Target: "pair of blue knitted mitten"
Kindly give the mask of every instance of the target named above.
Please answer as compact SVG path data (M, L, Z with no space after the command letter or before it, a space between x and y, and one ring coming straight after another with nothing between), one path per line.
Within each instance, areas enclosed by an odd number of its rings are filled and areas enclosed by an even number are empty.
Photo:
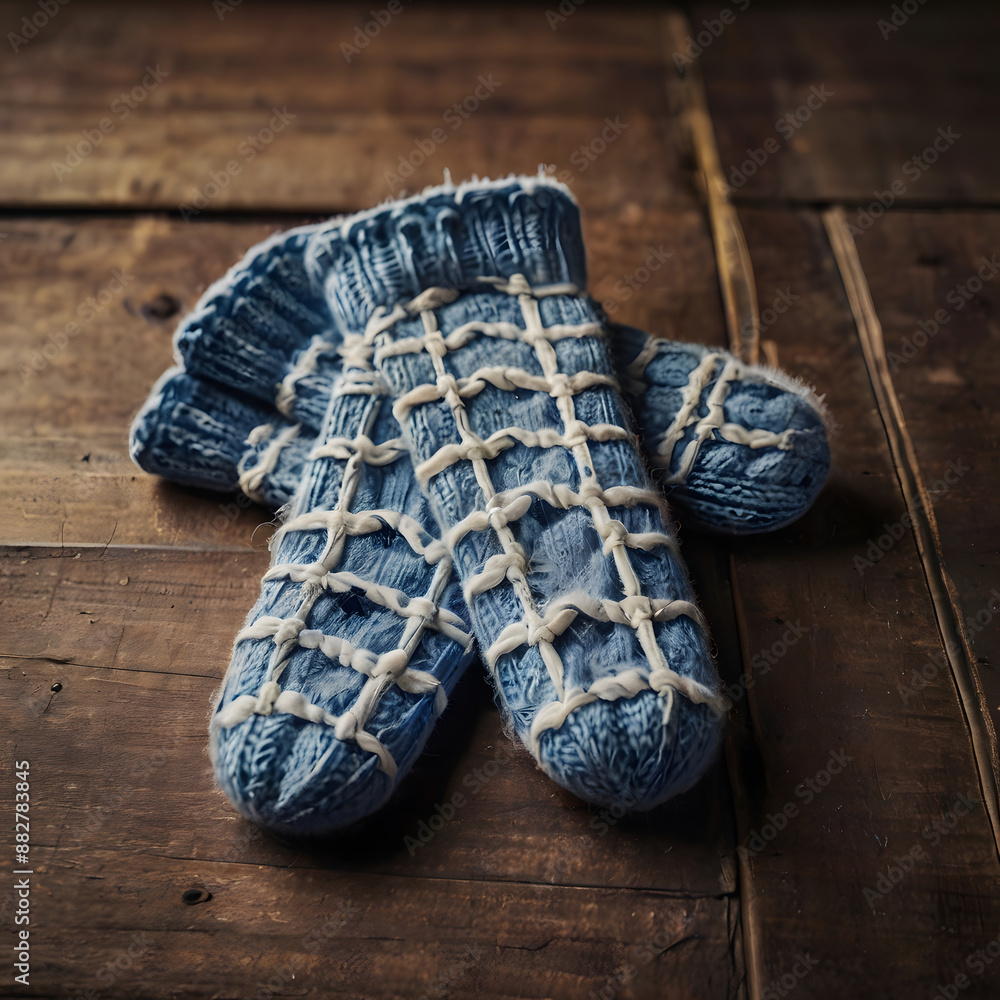
M825 480L829 461L822 405L808 390L779 372L742 364L724 352L650 338L630 328L607 327L588 296L578 208L564 187L542 176L446 186L360 214L280 234L257 247L208 292L177 332L178 366L164 374L132 426L131 455L143 468L183 483L245 493L285 512L259 598L239 634L211 723L211 752L217 778L233 804L251 820L285 835L317 834L348 825L382 805L419 754L458 677L479 651L491 678L505 725L553 779L590 803L646 810L692 785L715 753L725 704L667 508L639 453L623 386L672 500L703 527L733 533L767 530L791 521L807 509Z

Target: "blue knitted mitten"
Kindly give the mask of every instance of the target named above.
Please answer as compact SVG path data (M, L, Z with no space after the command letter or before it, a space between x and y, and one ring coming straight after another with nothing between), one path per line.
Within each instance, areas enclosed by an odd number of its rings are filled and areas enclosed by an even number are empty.
M472 640L463 622L464 607L445 546L428 530L426 502L415 483L385 394L373 390L374 373L355 356L334 389L318 447L311 453L285 522L272 541L272 562L258 600L238 637L211 725L211 753L218 781L240 812L262 825L290 835L315 834L345 826L382 805L420 752L456 681L471 659Z
M703 627L661 496L654 492L635 445L596 311L585 295L584 255L577 208L563 186L541 179L514 179L441 188L358 216L316 233L310 241L310 266L325 283L331 311L343 329L364 329L364 343L376 346L375 364L392 393L419 482L427 489L463 586L474 630L494 681L503 717L551 777L589 802L647 809L693 784L715 752L723 703Z
M333 319L319 283L310 281L302 262L313 236L313 267L322 279L334 284L329 262L330 223L281 233L255 248L207 293L177 333L178 354L189 368L171 368L158 382L132 427L132 455L141 467L179 482L217 489L242 488L247 494L275 508L288 502L304 474L312 477L313 499L297 499L293 516L313 506L335 505L340 498L315 481L320 474L309 460L329 397L347 355L355 388L362 383L374 406L380 383L370 373L370 351L347 323ZM772 458L755 466L759 471L734 523L734 511L716 504L712 477L699 477L700 466L714 448L696 449L687 484L692 511L708 496L705 525L740 523L745 531L776 526L766 477L792 484L783 503L790 511L798 485L801 514L822 482L828 458L818 403L784 375L757 369L745 382L770 386L770 408L761 419L761 406L733 407L744 385L732 378L725 421L715 423L706 440L714 446L719 424L745 422L746 443L737 442L730 426L727 446L750 467L759 447ZM259 756L251 769L229 739L232 767L216 758L220 781L244 814L286 833L316 831L343 825L378 806L388 793L381 772L359 779L328 767L328 782L350 784L352 792L335 797L329 808L301 807L308 790L290 791L295 765L284 775L280 758ZM614 327L612 341L650 442L656 444L682 416L691 425L691 412L709 413L713 399L710 379L697 406L685 410L681 392L707 352L704 348L649 339L638 331ZM363 246L371 273L345 271L345 280L366 297L367 282L377 287L383 270L377 243ZM395 476L402 461L398 427L380 402L377 442L391 441ZM415 491L407 497L415 525L434 527L426 505ZM466 246L470 270L490 273L490 251ZM448 690L469 658L455 649L455 670L439 663L443 689ZM354 509L391 507L393 501L363 492ZM384 209L334 223L333 232L378 218ZM237 656L226 682L229 687L241 671L245 678L263 670L259 662L237 668ZM414 737L400 777L425 739L430 726ZM779 437L776 445L761 441L760 426ZM464 606L452 597L442 603L464 616ZM248 716L246 734L250 745L259 739ZM390 621L395 613L378 606L369 611ZM432 260L415 268L430 280ZM287 685L294 655L280 669ZM331 670L331 663L313 659L320 673ZM380 553L375 554L375 573L381 581ZM373 567L356 565L362 579ZM800 399L813 405L801 413ZM256 611L267 610L264 596Z
M282 501L294 477L300 477L283 525L272 540L272 561L257 602L239 633L211 723L211 754L217 779L234 805L253 821L284 835L320 834L347 825L380 807L419 754L458 677L472 659L472 639L463 620L465 606L427 502L416 483L393 416L361 336L335 328L323 297L315 295L302 264L306 227L268 240L212 288L177 333L177 349L185 367L165 373L132 428L133 456L183 481L212 486L236 473L244 490L266 501Z

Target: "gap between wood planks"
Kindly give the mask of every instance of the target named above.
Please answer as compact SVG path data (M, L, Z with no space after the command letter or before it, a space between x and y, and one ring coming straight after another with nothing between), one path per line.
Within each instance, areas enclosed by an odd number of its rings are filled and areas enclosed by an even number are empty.
M868 373L909 517L940 633L967 726L983 800L990 820L995 846L1000 856L1000 808L998 784L997 738L962 619L956 589L945 568L939 531L931 500L895 389L889 368L882 331L861 262L842 207L827 208L822 217L853 314Z

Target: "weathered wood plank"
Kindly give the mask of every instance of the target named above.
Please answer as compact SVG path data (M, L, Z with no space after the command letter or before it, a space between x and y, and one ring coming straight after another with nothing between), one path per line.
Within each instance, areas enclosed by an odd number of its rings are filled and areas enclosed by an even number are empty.
M44 852L34 880L41 924L32 939L35 955L31 986L18 995L37 997L76 996L90 987L102 996L162 998L318 997L413 998L422 996L530 998L587 996L605 990L640 1000L697 996L722 1000L734 995L727 900L679 899L666 894L608 889L578 889L367 875L343 871L214 864L101 849L85 852ZM213 898L194 906L185 906L180 897L190 887L205 888Z
M157 209L346 211L439 181L448 167L456 180L475 174L496 176L551 165L585 195L627 196L647 207L693 207L676 143L662 123L671 116L662 78L657 17L651 12L580 11L552 31L542 9L465 11L405 6L349 64L339 48L370 18L369 8L302 4L246 7L218 22L207 5L195 2L170 11L138 11L112 4L92 5L85 11L62 10L5 68L7 103L0 104L0 203L11 205L125 206Z
M954 581L994 724L1000 724L1000 521L995 495L1000 475L1000 364L997 351L997 332L1000 219L994 214L891 214L856 240L882 324L893 378L932 499L948 573ZM909 708L922 705L926 687L951 686L945 664L929 659L915 665L899 694ZM859 573L875 574L887 541L883 531L859 564Z
M9 513L0 526L0 540L16 543L69 544L136 544L262 548L270 515L261 508L233 506L230 498L187 490L157 480L136 469L126 454L128 425L156 378L171 362L170 339L179 317L194 305L202 291L266 234L300 222L297 218L267 223L182 222L153 215L135 218L11 219L4 226L8 237L0 242L0 266L6 277L0 288L0 420L5 432L0 442L0 504ZM722 327L709 240L701 217L695 212L647 212L632 198L615 200L608 194L582 205L593 292L613 318L688 340L720 342ZM110 286L115 269L129 280L76 336L62 336L88 298ZM651 247L670 255L641 285L633 277L650 256Z
M859 575L853 561L903 508L857 341L819 221L812 213L742 212L763 305L771 287L787 287L796 300L766 333L777 341L783 365L819 385L837 421L832 480L814 510L796 525L770 537L740 540L733 548L733 587L748 689L742 693L752 750L735 763L734 782L740 790L739 847L744 925L756 949L746 958L758 990L786 976L804 979L804 995L823 998L866 994L875 982L881 997L927 995L965 970L965 958L994 939L1000 915L1000 862L978 791L969 740L954 686L944 682L916 709L903 703L896 686L940 645L913 537L905 531L869 575ZM991 995L1000 979L1000 967L987 967L965 995ZM806 970L805 954L819 965Z
M600 116L621 112L621 102L654 114L662 104L662 94L649 86L662 62L655 11L587 8L551 27L543 8L523 6L467 8L403 3L400 14L386 20L386 5L376 6L386 24L373 23L371 4L320 5L298 2L247 6L219 17L210 4L182 0L168 7L96 2L84 9L65 8L0 67L3 102L42 109L107 107L126 94L111 114L154 107L223 110L266 109L277 103L335 111L404 114L437 112L443 97L458 89L462 98L480 75L495 74L512 93L496 95L508 112ZM3 29L15 31L22 17L38 13L32 3L3 4ZM145 84L148 94L129 99L131 90L159 65L162 85L153 77ZM358 45L359 29L370 37Z
M111 548L77 550L7 549L0 578L0 632L18 753L33 754L40 800L34 808L36 843L95 849L112 839L133 849L189 859L272 865L288 864L296 854L257 834L233 812L215 786L205 751L210 700L228 661L232 639L256 596L266 554ZM391 805L363 827L299 857L298 866L346 865L355 870L440 878L645 889L700 896L722 896L734 892L729 794L721 767L689 794L649 814L628 818L588 806L559 789L537 769L527 753L504 737L481 669L475 664L457 693L430 747Z
M510 115L487 104L455 127L440 114L399 116L329 112L287 105L284 120L272 110L196 111L150 109L106 136L93 152L68 170L72 152L95 117L55 109L44 114L25 108L0 109L0 204L18 207L133 208L177 211L185 220L226 210L335 213L364 208L441 181L447 168L457 182L473 175L500 177L513 172L535 174L540 164L551 165L580 198L593 202L628 197L647 208L691 207L683 186L649 183L671 155L660 120L625 106L616 125L613 116ZM442 97L442 111L468 92Z
M955 7L921 6L893 31L893 5L799 9L793 13L751 5L739 14L739 4L729 5L736 18L727 27L718 22L720 5L697 4L691 19L696 33L709 42L701 56L722 162L737 200L843 201L867 207L882 191L893 204L998 204L1000 191L994 168L1000 149L993 96L1000 85L1000 68L994 56L1000 34L997 11L982 6L955 16ZM960 136L916 161L940 137L938 129ZM722 29L715 38L705 25L706 19ZM887 35L878 22L890 24Z

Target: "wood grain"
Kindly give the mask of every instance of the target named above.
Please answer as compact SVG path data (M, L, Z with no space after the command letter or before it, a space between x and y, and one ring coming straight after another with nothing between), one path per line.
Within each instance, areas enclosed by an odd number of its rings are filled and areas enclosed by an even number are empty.
M743 212L762 299L769 284L784 281L800 299L771 328L785 367L813 375L837 422L832 480L815 508L800 523L766 538L743 540L733 547L733 587L745 669L753 681L746 695L746 717L755 752L732 777L745 797L738 836L742 854L744 922L751 924L760 944L758 990L792 971L801 952L819 962L805 992L812 997L864 995L867 982L878 981L880 997L927 995L962 971L966 956L989 941L1000 914L1000 868L989 824L980 804L958 820L952 814L962 795L980 801L969 741L955 687L944 682L918 708L903 703L897 685L941 646L912 535L905 530L871 573L860 574L854 560L902 511L898 487L856 339L818 218L811 213ZM1000 981L1000 970L991 970L973 985L985 997ZM934 831L933 822L951 823L943 835Z
M994 724L1000 721L1000 526L993 485L1000 476L1000 415L997 404L1000 382L997 348L997 331L1000 225L993 214L944 213L932 216L905 214L891 217L856 240L884 331L893 378L931 495L948 573L954 581ZM909 704L921 705L926 686L948 685L947 672L930 660L916 666L905 685ZM877 547L872 554L877 565L881 553Z
M0 199L8 205L121 206L178 210L185 205L207 211L280 209L304 212L337 212L360 208L441 180L446 167L458 178L534 171L547 164L589 202L627 196L646 207L692 208L663 83L658 23L654 12L580 12L553 31L542 8L470 12L407 4L350 63L340 48L371 20L368 7L306 4L246 5L219 20L207 3L186 3L168 12L104 3L79 11L64 9L5 65L0 115ZM293 117L274 126L275 108Z
M955 16L956 7L921 6L900 27L885 34L878 21L891 24L893 5L816 6L789 12L752 4L708 44L702 58L724 170L739 201L836 201L867 207L884 190L894 206L946 204L997 205L1000 195L994 168L1000 149L992 97L1000 83L1000 70L993 56L1000 35L1000 18L994 8L978 5ZM961 137L928 159L927 169L912 160L936 140L939 129L951 129ZM704 21L717 19L721 5L697 4L691 21L704 33ZM750 150L763 162L748 164ZM894 180L906 190L891 192ZM773 153L764 146L770 140L777 148Z

